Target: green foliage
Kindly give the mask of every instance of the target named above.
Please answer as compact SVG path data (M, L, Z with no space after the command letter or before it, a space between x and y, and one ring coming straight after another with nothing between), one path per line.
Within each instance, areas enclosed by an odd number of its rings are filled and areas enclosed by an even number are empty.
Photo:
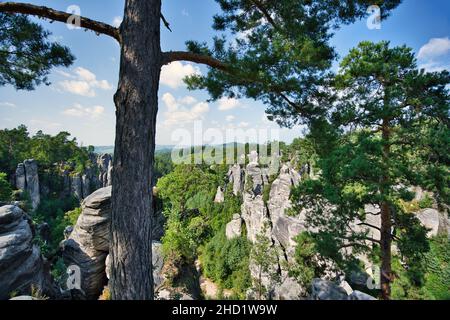
M278 260L278 253L275 247L273 247L270 239L266 235L268 226L266 224L262 229L261 233L256 236L256 240L251 249L250 259L257 269L257 277L253 279L255 291L258 293L258 298L260 301L267 290L264 285L262 279L263 274L267 276L272 285L280 282L280 278L276 270L272 270L273 266L277 264Z
M64 229L70 225L75 225L76 221L81 213L81 208L78 208L79 202L76 198L72 197L66 198L57 198L43 199L34 213L32 217L34 223L38 225L44 222L48 223L51 231L50 238L50 242L46 243L38 236L36 240L45 254L53 254L58 248L59 244L64 238Z
M447 236L440 236L430 240L430 251L425 254L421 262L423 273L417 278L411 277L411 275L400 262L400 259L395 258L393 262L393 269L396 276L395 280L392 286L392 297L395 299L403 299L450 300L450 242Z
M302 287L307 288L311 285L313 279L323 276L324 269L319 265L318 260L318 252L317 245L312 237L306 232L302 232L295 238L296 244L294 257L295 261L295 264L289 268L289 275L297 280Z
M0 201L10 201L12 197L12 189L10 184L7 180L7 176L6 173L0 172Z
M214 29L221 33L210 48L205 44L188 41L187 46L189 51L211 55L228 65L227 72L211 68L206 76L191 76L186 81L190 89L207 89L213 100L223 96L234 97L245 97L259 100L268 106L266 112L271 120L275 120L279 123L288 126L301 122L305 118L299 117L299 110L301 116L316 115L317 107L312 101L322 102L320 91L323 79L336 56L334 50L328 43L332 33L339 25L351 23L365 16L368 5L375 4L380 6L383 18L401 2L399 0L377 1L370 3L365 0L337 1L333 0L298 1L263 1L217 0L221 8L221 13L214 17ZM234 37L239 34L245 34L245 37ZM227 39L228 35L238 39Z
M434 207L433 206L434 201L432 197L427 193L426 193L424 197L420 200L418 204L421 209L430 208Z
M446 71L438 73L427 73L417 69L414 52L405 46L391 48L388 42L372 43L363 41L343 59L339 73L329 81L328 88L324 88L323 94L327 97L320 106L322 117L311 120L309 137L313 142L318 159L317 166L322 170L319 179L312 181L305 181L293 191L292 196L297 213L304 208L309 208L306 223L321 230L315 235L319 252L325 251L339 262L352 261L352 256L344 255L340 249L352 244L354 254L373 251L373 246L365 231L350 227L354 221L366 221L365 205L374 205L388 207L395 233L391 238L395 240L402 255L402 262L408 265L410 274L418 275L422 272L419 261L428 248L425 230L404 204L411 200L406 191L410 186L420 186L426 190L433 191L441 203L448 201L448 173L444 169L448 164L448 128L450 72Z
M92 147L83 147L78 145L76 138L70 139L70 134L66 132L61 132L53 136L38 131L34 136L30 137L26 127L22 125L17 128L0 130L0 170L6 173L9 177L14 174L18 163L22 162L26 159L36 159L39 163L39 176L42 182L51 187L61 183L55 180L50 181L46 184L45 179L52 176L58 176L56 171L62 169L69 169L69 171L80 173L86 168L92 165L88 155L92 152Z
M8 84L13 86L18 90L32 90L38 85L43 83L47 85L49 84L47 76L52 68L61 66L68 67L73 63L74 59L68 48L54 42L49 41L50 33L46 31L38 24L32 21L24 15L20 15L5 13L0 13L0 87Z
M201 260L205 276L211 279L222 288L233 289L234 293L240 298L245 298L245 292L251 285L251 280L249 268L249 258L251 247L250 242L244 237L235 238L230 240L226 239L224 227L202 248Z

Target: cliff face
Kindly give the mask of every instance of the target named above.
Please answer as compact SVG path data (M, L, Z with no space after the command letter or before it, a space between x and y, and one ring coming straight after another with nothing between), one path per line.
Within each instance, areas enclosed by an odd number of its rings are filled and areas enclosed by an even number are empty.
M108 281L109 265L109 258L108 260L110 237L109 231L111 211L111 186L97 190L84 200L82 204L82 211L73 230L66 240L61 245L63 258L67 266L76 266L81 270L80 287L77 294L84 298L91 299L97 299ZM152 242L153 256L155 287L161 284L161 278L162 258L160 244L158 241ZM155 240L159 240L162 234L164 220L161 212L159 211L154 214L154 225L153 234Z
M269 169L260 167L256 158L243 169L238 165L231 166L229 173L229 181L235 195L242 195L243 202L240 215L235 215L232 220L227 226L227 235L229 239L242 229L236 227L241 218L244 221L247 233L247 237L251 242L256 243L258 234L268 238L277 252L278 260L271 269L280 276L281 283L271 284L271 276L267 274L262 274L262 282L269 290L272 298L279 299L299 299L303 291L296 281L288 276L287 262L291 262L295 248L294 238L302 231L306 230L302 216L296 217L288 216L286 212L291 206L289 199L291 188L299 183L301 179L300 174L288 164L283 165L272 182L269 173ZM258 269L251 261L250 270L253 278L258 278ZM269 194L268 199L264 199L264 194Z
M284 164L275 176L269 177L267 168L261 168L257 162L253 161L243 168L238 165L232 166L229 171L229 183L228 187L232 188L234 194L242 196L243 201L240 213L233 216L233 220L229 222L226 228L229 239L240 235L242 229L240 224L243 220L248 239L255 244L258 235L262 235L268 238L273 248L277 251L278 260L270 270L278 274L282 282L272 285L270 274L262 274L262 283L268 289L271 299L300 299L306 291L296 281L288 276L288 264L293 263L296 243L293 239L303 231L314 231L307 228L305 218L305 213L301 212L295 216L288 215L287 211L291 208L290 195L291 189L299 184L302 178L300 173L295 170L290 164ZM450 221L446 215L433 208L419 210L416 215L423 225L429 229L428 237L443 233L450 234ZM355 221L353 227L366 230L370 236L376 239L380 239L380 235L377 229L358 225L362 221ZM365 223L378 227L381 223L379 215L372 215L368 214ZM253 279L258 277L258 268L251 261L250 269ZM366 269L369 275L371 274L371 266L366 257L360 256L360 260L366 264ZM366 206L366 212L378 212L378 208L371 206ZM419 190L417 194L418 200L425 195ZM337 276L331 273L326 277L332 279Z
M58 170L58 177L61 181L62 189L60 192L60 197L67 197L71 195L75 196L77 199L82 200L88 197L91 193L100 188L109 186L111 185L112 165L112 157L108 154L97 155L91 154L92 167L87 168L81 173L75 173L65 169ZM15 174L15 184L17 189L27 192L30 197L33 211L37 208L42 198L47 196L54 186L46 184L39 176L39 166L37 160L29 159L23 162L18 164Z

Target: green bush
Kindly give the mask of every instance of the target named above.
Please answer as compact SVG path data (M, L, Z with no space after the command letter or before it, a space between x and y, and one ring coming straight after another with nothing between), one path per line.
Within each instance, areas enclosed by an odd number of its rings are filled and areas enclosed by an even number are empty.
M251 280L249 268L249 260L251 245L248 240L244 237L235 238L227 241L224 229L215 235L202 249L201 259L205 276L217 283L221 288L232 289L239 297L244 298L246 290L251 286Z
M392 285L392 299L405 299L450 300L450 242L447 236L440 236L430 240L430 251L425 253L421 262L423 272L418 280L413 274L407 271L398 258L393 259L393 270L396 276L395 280Z
M428 208L432 208L434 202L432 197L427 193L426 193L424 197L418 203L420 208L423 209Z
M0 201L10 201L12 196L12 189L10 184L7 180L7 176L6 173L0 172Z

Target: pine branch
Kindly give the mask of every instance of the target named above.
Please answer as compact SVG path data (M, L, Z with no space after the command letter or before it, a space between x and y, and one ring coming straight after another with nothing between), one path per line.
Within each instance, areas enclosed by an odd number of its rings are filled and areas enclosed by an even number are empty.
M15 13L20 14L31 15L49 19L53 21L57 21L67 23L69 19L73 17L73 14L60 11L50 8L43 6L38 6L30 4L22 3L9 2L0 3L0 12ZM103 34L111 37L115 39L120 43L121 39L119 29L105 23L89 19L90 18L80 17L80 27L93 31L97 34Z
M188 61L196 63L203 64L210 66L210 67L224 71L228 71L228 67L222 62L210 56L190 52L178 51L163 52L162 64L165 65L175 61Z
M172 32L172 29L170 28L170 24L166 19L162 13L160 16L163 23L166 28L171 32Z

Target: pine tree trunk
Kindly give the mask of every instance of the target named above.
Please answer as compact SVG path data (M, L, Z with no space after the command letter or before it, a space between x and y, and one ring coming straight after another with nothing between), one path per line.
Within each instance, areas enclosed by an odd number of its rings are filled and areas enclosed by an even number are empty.
M390 286L392 272L391 267L391 248L392 238L391 234L392 230L391 213L390 204L386 201L381 202L381 227L380 231L381 267L380 278L382 299L390 300L391 290L391 284ZM388 188L390 182L389 173L390 135L389 121L385 120L383 123L382 132L383 144L384 142L383 151L383 162L386 167L381 183L382 194L386 197Z
M152 237L151 233L153 211L152 182L155 142L155 133L159 82L161 65L160 32L160 20L161 0L126 0L124 18L121 28L122 45L121 50L120 77L115 99L117 120L112 185L112 205L110 253L112 266L111 271L110 288L113 299L120 300L136 299L141 300L153 299L152 253L151 248Z

